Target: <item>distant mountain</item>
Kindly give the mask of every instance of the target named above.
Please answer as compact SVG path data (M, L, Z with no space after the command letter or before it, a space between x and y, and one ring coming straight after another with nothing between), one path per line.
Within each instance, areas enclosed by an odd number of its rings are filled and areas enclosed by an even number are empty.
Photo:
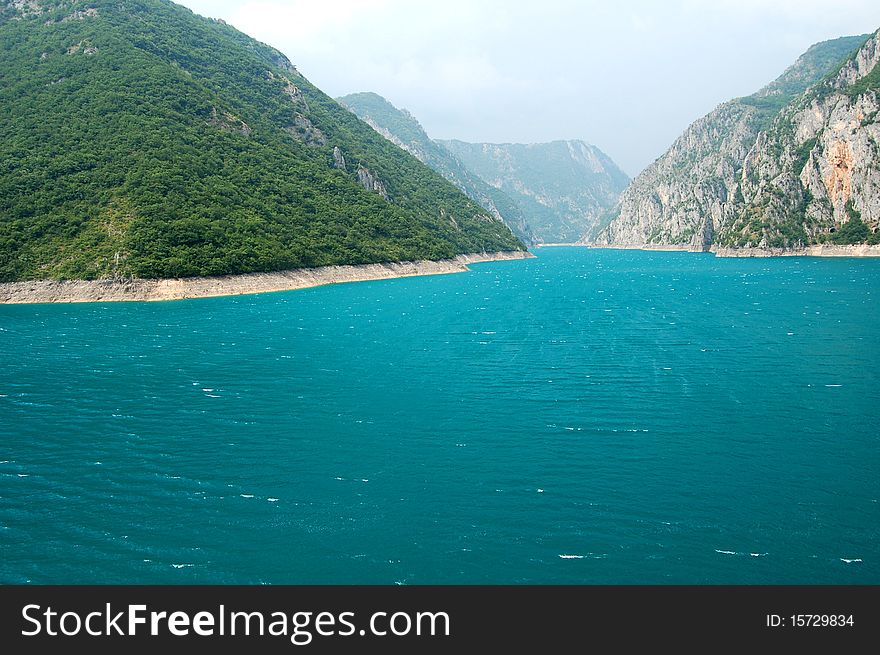
M539 242L575 242L598 225L602 214L615 204L621 191L628 185L629 178L609 157L596 147L578 140L533 144L508 144L470 143L455 140L440 142L486 183L505 192L520 206Z
M336 99L390 141L407 151L457 186L473 200L510 227L514 234L527 244L535 243L535 239L530 227L518 205L502 191L487 184L469 170L446 148L430 139L415 117L406 110L399 109L382 97L374 93L365 92L352 94Z
M880 220L880 155L878 151L878 47L876 34L841 38L814 45L774 82L752 96L728 101L689 127L665 154L640 174L622 194L619 204L606 217L607 225L594 240L588 234L585 240L606 245L675 245L697 250L724 247L796 248L819 243L862 243L878 240L874 233Z
M164 277L227 274L326 265L448 258L461 253L520 249L524 247L500 221L414 157L397 148L307 81L282 54L219 21L206 19L166 0L0 0L0 281L41 278Z

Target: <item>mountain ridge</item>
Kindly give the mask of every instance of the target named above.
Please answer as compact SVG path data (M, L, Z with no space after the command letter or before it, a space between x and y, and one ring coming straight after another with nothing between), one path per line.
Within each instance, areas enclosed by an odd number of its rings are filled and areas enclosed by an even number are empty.
M438 141L461 160L465 166L488 184L503 191L519 204L540 242L557 243L574 242L595 225L602 213L616 201L619 194L629 182L629 177L600 149L581 140L560 140L544 143L526 144L504 143L500 144L480 143L469 143L457 140Z
M0 93L0 280L126 277L162 278L258 272L327 265L452 258L463 253L524 249L508 228L415 158L394 147L309 82L283 54L219 21L204 18L167 0L77 1L5 0L0 7L0 49L4 62Z
M831 80L877 36L869 34L832 40L813 45L775 80L753 95L723 103L688 127L666 152L640 174L622 194L618 205L604 217L605 226L594 236L586 234L582 241L599 245L646 246L677 246L695 250L707 250L713 247L782 247L801 248L820 242L838 229L824 218L808 229L802 226L809 218L789 205L786 216L759 208L754 204L758 195L766 193L766 177L773 174L765 163L769 156L761 157L762 172L756 175L755 158L764 144L777 142L774 134L795 132L788 109ZM801 139L789 148L797 152L788 156L792 161L807 157L802 151L809 139ZM785 191L778 189L775 193L801 199L804 194L789 183ZM775 155L783 156L783 145L775 144Z
M336 99L388 140L405 150L449 180L487 211L506 224L518 238L527 244L535 244L535 237L520 208L503 192L490 186L466 168L462 162L444 147L430 138L416 118L407 109L399 109L380 95L370 92L360 92L346 95Z

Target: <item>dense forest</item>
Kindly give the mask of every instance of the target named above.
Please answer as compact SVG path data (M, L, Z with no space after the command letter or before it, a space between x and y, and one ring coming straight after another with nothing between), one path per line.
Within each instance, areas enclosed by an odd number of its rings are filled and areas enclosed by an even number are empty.
M392 144L308 82L283 55L219 21L199 17L183 7L161 0L94 0L86 2L3 0L0 30L0 279L198 276L287 269L294 267L447 258L460 253L523 249L508 228L419 161Z

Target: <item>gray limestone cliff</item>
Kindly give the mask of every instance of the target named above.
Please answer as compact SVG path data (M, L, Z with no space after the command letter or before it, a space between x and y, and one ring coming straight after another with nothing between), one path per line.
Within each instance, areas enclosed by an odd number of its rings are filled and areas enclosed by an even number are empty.
M827 243L850 244L880 242L880 125L878 121L880 79L878 34L874 34L840 69L783 109L771 127L759 135L744 162L741 182L743 199L736 218L720 237L717 245L732 247L752 246L794 248L806 245Z
M690 126L664 155L642 172L622 194L618 205L605 215L606 226L595 236L587 234L584 241L601 245L644 246L677 246L695 250L726 247L798 248L821 242L842 243L866 242L869 238L862 228L859 240L840 228L851 218L861 217L871 230L877 227L877 155L876 34L842 38L814 45L778 79L754 95L729 101Z
M389 198L385 184L368 169L360 165L357 170L357 174L358 182L368 191L377 192L384 200L389 200Z

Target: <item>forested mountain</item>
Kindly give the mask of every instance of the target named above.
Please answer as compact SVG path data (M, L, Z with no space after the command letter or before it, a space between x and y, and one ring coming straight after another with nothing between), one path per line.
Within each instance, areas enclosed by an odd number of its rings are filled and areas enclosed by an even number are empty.
M522 249L523 245L504 224L414 157L396 147L310 83L282 54L221 22L204 18L165 0L1 0L0 15L0 281L41 278L162 277L226 274L322 265L447 258L460 253Z

